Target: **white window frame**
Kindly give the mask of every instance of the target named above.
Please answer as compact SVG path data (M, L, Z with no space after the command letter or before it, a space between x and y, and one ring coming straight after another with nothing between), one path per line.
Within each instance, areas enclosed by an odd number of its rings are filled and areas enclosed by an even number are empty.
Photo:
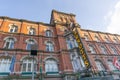
M45 34L47 38L48 37L52 37L52 31L50 30L46 30Z
M30 28L29 31L29 35L35 35L36 33L34 32L36 32L35 28Z
M96 53L95 48L94 49L93 45L89 45L89 50L90 48L91 53Z
M105 36L105 41L108 43L110 43L110 39L109 41L108 37Z
M115 49L117 48L111 47L111 49L113 53L114 54L118 54L117 50Z
M34 40L28 40L26 45L26 50L31 50L31 48L29 49L29 47L31 47L33 44L35 44L35 41ZM29 46L29 47L28 46Z
M108 61L108 65L111 71L112 70L117 70L117 68L113 65L112 61Z
M14 25L10 25L9 32L14 33L18 31L18 26Z
M98 36L95 36L96 41L99 42L100 42L100 40Z
M118 43L118 38L117 40L114 36L113 41L114 39L114 43Z
M107 54L107 50L105 46L101 46L101 49L103 54Z
M14 48L14 44L15 42L13 38L8 38L5 40L4 47L4 48L9 49L13 49ZM8 44L8 45L7 46L7 44Z
M84 37L87 42L89 39L88 35L85 34Z
M21 71L24 72L32 72L33 68L33 59L23 59L22 65L22 67ZM35 68L37 68L36 61L34 58L34 71L38 70ZM25 68L23 68L24 66L23 65L26 64L25 69L26 70L22 70ZM29 63L31 66L32 67L29 67ZM30 69L30 70L29 71L29 69Z
M58 69L58 65L56 60L52 59L47 59L45 62L45 72L58 72L59 70Z
M54 44L52 42L48 41L46 44L46 51L54 51Z
M105 69L105 68L102 63L101 61L97 60L95 62L97 67L99 71L104 71Z
M0 72L10 72L9 67L10 69L11 59L7 58L0 58Z

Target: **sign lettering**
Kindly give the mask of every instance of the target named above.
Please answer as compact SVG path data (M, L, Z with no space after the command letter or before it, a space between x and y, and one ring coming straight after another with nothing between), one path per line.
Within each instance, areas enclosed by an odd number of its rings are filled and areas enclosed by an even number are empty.
M79 50L83 60L86 67L87 68L91 67L90 66L90 62L89 61L86 53L83 45L79 35L76 29L74 32L73 30L73 34L78 44Z

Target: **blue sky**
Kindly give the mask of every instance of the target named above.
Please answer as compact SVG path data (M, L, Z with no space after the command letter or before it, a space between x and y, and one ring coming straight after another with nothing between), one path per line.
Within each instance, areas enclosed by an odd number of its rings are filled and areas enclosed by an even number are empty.
M29 20L42 22L47 23L49 23L52 9L53 9L64 12L68 13L72 13L76 15L77 22L80 24L83 29L88 29L105 32L115 33L120 34L120 28L118 31L118 29L120 25L120 0L1 0L0 3L0 16L7 16L13 18L25 19Z

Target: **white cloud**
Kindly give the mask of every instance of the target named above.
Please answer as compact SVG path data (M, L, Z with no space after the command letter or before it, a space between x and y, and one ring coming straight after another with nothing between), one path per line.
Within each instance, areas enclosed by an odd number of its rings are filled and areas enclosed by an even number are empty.
M107 30L105 31L112 33L120 34L120 1L118 2L117 2L116 6L115 4L114 10L109 12L107 16L104 17L105 19L108 23Z

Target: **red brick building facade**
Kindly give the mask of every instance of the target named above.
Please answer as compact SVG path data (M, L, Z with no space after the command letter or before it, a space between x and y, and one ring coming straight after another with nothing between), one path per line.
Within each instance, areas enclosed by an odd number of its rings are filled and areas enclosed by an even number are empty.
M79 73L85 69L84 61L82 59L80 54L78 50L78 45L72 33L71 28L73 25L79 27L79 31L78 29L79 35L80 35L85 48L91 65L90 71L97 73L100 71L105 71L109 74L110 73L117 78L119 78L118 73L120 72L113 72L117 70L113 65L112 62L114 56L118 56L119 59L120 51L120 36L116 34L113 34L96 31L81 29L80 25L76 22L74 14L69 14L53 10L51 16L50 24L39 22L30 21L21 19L17 19L6 17L0 17L0 69L0 78L6 78L31 79L32 74L33 66L34 65L35 77L36 80L40 79L51 80L76 80L78 77ZM34 44L37 44L37 56L34 56L34 63L33 65L33 58L30 54L32 48L30 47ZM14 55L16 59L15 58L14 68L13 72L10 72L9 67L11 66L12 58Z

